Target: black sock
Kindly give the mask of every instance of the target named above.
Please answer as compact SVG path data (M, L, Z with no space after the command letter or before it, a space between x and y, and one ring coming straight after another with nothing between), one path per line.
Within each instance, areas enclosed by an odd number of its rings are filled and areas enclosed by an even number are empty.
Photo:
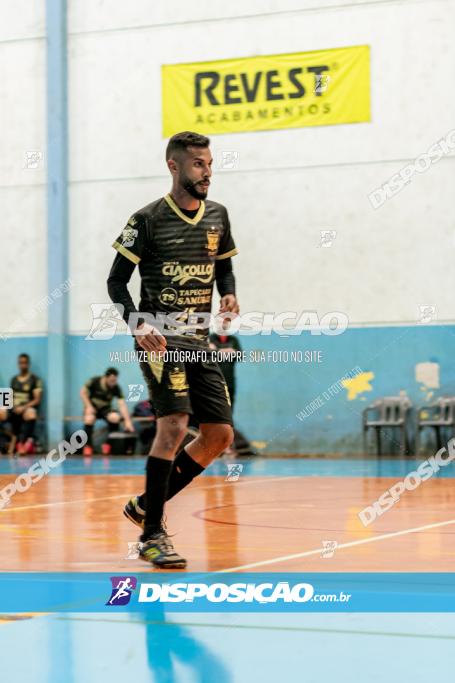
M112 432L117 432L119 429L119 425L118 423L114 423L107 421L107 422L109 433Z
M175 458L169 480L166 500L170 499L189 484L193 479L206 469L199 464L182 448ZM143 492L138 498L138 504L142 510L146 510L146 496Z
M169 481L167 499L168 500L175 496L180 491L184 488L197 476L203 472L205 468L198 463L186 452L185 448L182 448L175 458L174 463Z
M34 438L34 433L36 421L34 418L33 420L29 420L25 421L24 419L23 433L23 437L25 441L30 438Z
M13 433L18 439L21 431L23 421L20 416L15 413L12 413L10 419L11 424Z
M161 528L161 523L164 511L164 507L167 496L168 484L173 462L172 461L151 456L149 455L146 468L146 489L145 493L146 499L146 510L144 532L140 540L144 542L152 535L158 532Z
M23 443L24 441L25 443L26 424L25 420L21 419L21 420L18 437L19 442Z
M84 425L84 429L87 435L87 440L86 445L88 446L92 446L92 445L93 425Z

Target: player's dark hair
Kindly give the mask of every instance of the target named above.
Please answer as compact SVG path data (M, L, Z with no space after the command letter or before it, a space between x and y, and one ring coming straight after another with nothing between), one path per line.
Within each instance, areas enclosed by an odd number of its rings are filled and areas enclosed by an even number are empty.
M109 367L105 372L105 376L113 375L118 376L119 374L118 370L117 369L113 367Z
M182 152L186 151L188 147L194 147L205 148L210 146L210 139L207 137L191 131L184 131L171 137L166 148L166 161L177 156Z
M28 362L30 361L30 357L29 354L25 353L21 353L20 355L19 353L18 359L25 358Z

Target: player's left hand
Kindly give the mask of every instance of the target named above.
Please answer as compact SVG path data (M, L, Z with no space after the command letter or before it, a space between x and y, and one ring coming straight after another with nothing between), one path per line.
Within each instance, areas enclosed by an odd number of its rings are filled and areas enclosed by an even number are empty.
M221 298L220 302L220 306L219 313L230 312L239 313L239 305L235 295L231 294L227 294Z
M235 295L231 294L227 294L220 299L220 305L219 314L228 312L232 313L239 314L239 305ZM227 330L230 326L230 318L225 318L222 322L222 329Z
M135 430L133 425L132 422L126 422L124 426L126 432L134 432Z

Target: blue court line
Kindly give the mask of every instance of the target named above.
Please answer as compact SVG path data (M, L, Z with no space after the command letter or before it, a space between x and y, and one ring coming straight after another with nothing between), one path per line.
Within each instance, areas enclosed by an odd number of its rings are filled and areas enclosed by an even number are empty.
M346 634L354 635L377 636L384 636L396 638L407 638L455 640L455 635L434 634L428 633L398 632L392 632L376 630L363 630L345 629L315 628L297 626L275 625L269 625L254 623L250 624L228 623L181 621L176 622L172 621L143 619L139 620L130 619L108 618L109 614L102 617L96 616L92 617L88 616L75 616L70 614L64 616L58 615L53 617L59 621L74 621L103 623L134 624L140 625L144 624L165 627L182 626L195 628L236 629L274 631L283 631L309 633Z
M231 460L217 459L201 476L221 476L226 478L228 471L228 464L240 464L243 468L239 477L297 476L340 477L392 477L403 478L418 467L422 459L409 458L351 459L295 458L277 459L257 457L249 460ZM79 457L69 458L59 466L49 472L49 476L94 475L111 475L115 476L136 475L143 475L146 459L145 457L97 457L86 459ZM0 458L0 474L20 474L45 455L36 455L32 457L9 458L5 457ZM433 476L439 478L455 478L455 463L450 463Z

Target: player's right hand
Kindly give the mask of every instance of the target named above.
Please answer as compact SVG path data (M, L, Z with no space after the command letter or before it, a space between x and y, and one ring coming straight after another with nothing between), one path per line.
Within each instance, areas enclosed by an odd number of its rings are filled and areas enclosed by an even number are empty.
M160 352L165 352L166 350L167 343L165 338L156 328L149 324L144 322L135 329L134 335L140 347L147 351L159 353Z

